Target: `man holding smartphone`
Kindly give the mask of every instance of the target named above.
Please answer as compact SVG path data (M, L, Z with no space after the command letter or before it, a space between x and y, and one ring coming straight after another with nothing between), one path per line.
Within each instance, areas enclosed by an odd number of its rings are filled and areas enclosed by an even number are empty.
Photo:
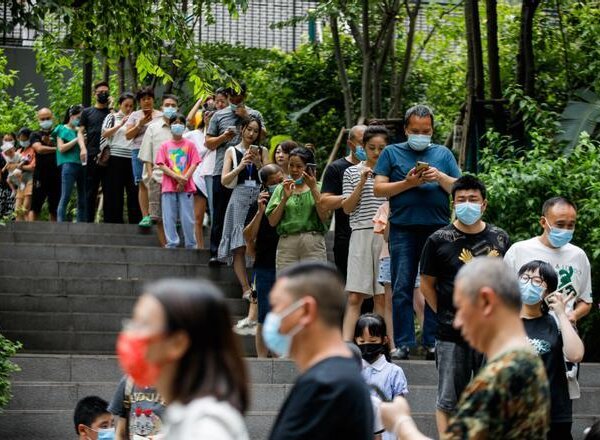
M220 264L217 258L218 248L221 240L224 218L232 191L221 184L221 177L225 153L228 147L237 145L241 141L240 128L243 120L251 116L260 119L263 130L261 138L266 135L263 118L261 113L245 105L247 89L245 82L239 82L239 91L231 88L229 96L230 105L214 114L210 122L206 135L205 145L210 150L216 150L215 165L212 178L213 184L213 205L214 211L212 217L210 244L210 256L209 265L215 266Z
M380 156L374 171L375 175L374 191L375 197L386 197L390 199L389 236L393 298L393 319L396 350L392 353L392 357L398 359L408 359L410 348L416 345L414 324L413 297L420 256L426 240L433 232L449 223L450 214L449 203L449 194L454 183L461 173L452 152L444 146L431 143L434 119L432 111L424 105L417 105L407 111L404 119L407 142L387 146ZM430 307L426 305L425 310L422 344L431 354L434 350L436 322L435 316Z

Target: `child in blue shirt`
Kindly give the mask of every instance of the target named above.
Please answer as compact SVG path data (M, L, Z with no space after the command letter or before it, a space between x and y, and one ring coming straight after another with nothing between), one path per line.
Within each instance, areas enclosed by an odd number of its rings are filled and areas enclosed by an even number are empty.
M361 315L357 322L353 339L360 349L363 360L362 375L368 385L376 387L385 395L386 400L391 401L397 396L406 396L408 392L407 380L401 367L391 362L389 342L384 319L380 315L373 313ZM396 438L391 434L386 432L382 435L384 440Z

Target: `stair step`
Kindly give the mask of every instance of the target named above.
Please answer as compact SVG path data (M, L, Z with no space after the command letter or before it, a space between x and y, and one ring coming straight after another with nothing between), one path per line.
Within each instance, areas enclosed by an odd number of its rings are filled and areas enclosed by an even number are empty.
M66 232L52 232L54 233L39 232L4 231L0 228L0 243L10 243L61 244L89 244L102 245L110 243L133 246L159 247L159 243L156 235L131 235L104 233L82 234L77 234Z
M98 234L96 233L111 234L140 235L153 235L153 228L142 228L137 225L123 224L99 223L50 222L42 221L37 221L35 222L11 222L6 224L1 230L21 232L65 233L78 234Z

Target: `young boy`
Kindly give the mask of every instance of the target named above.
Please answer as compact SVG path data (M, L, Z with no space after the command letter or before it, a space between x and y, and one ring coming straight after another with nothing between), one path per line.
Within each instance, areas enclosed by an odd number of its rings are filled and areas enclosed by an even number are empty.
M14 145L14 141L12 142L4 142L1 148L2 155L6 163L1 173L8 172L6 181L14 196L21 182L22 173L18 166L21 162L21 157Z
M114 439L114 431L113 416L108 410L108 402L97 396L89 396L80 400L77 404L74 413L74 424L77 435L80 440L105 440Z

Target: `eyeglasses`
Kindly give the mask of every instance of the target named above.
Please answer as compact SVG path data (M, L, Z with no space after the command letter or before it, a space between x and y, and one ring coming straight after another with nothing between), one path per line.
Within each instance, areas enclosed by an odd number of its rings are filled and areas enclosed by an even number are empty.
M531 276L526 274L522 274L519 278L519 280L522 284L526 284L530 281L532 285L537 287L541 287L543 285L544 281L541 277L537 276Z

